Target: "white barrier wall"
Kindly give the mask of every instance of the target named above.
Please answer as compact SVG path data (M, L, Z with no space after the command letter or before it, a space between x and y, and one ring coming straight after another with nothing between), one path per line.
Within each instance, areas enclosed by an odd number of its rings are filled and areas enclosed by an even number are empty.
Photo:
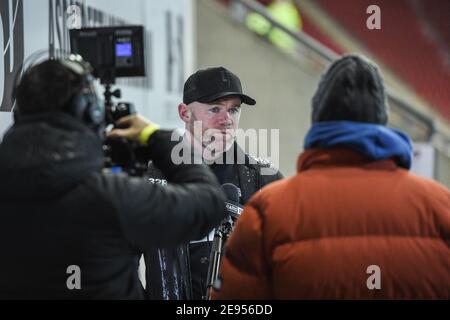
M182 97L182 89L184 81L193 70L193 56L192 0L172 0L168 1L148 0L93 0L79 1L57 0L1 0L0 5L0 48L3 48L3 54L0 60L0 140L12 121L11 110L14 104L10 99L13 79L23 60L38 49L69 49L69 29L81 24L81 28L131 24L145 26L146 68L147 76L143 78L117 79L117 85L122 91L122 101L133 102L138 111L149 117L154 121L168 127L181 127L177 112L177 106ZM104 91L98 86L100 95Z

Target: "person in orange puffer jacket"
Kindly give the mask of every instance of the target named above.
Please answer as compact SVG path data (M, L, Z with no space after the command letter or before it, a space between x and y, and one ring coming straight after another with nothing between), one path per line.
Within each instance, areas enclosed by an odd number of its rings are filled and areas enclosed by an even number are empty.
M412 151L410 138L401 131L387 128L388 112L383 81L376 65L361 56L349 55L336 60L323 76L312 101L312 125L305 139L305 150L298 158L296 176L270 184L249 201L226 247L220 274L221 288L212 294L214 299L450 299L450 191L440 183L419 177L407 170L411 167Z

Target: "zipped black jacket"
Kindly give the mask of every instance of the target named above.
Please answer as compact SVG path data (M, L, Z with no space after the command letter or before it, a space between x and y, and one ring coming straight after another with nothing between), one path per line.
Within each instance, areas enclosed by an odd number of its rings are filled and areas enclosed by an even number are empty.
M148 299L167 300L178 300L201 299L205 292L211 245L211 241L201 241L193 243L187 242L183 245L171 248L159 249L153 249L144 253L146 268L146 290ZM247 154L235 143L234 148L234 164L213 164L209 167L216 175L220 184L231 183L238 187L240 195L239 201L242 206L250 199L252 195L266 185L283 177L279 171L270 167L270 163L254 158ZM150 182L154 184L169 185L164 174L151 163L149 169ZM262 168L268 169L272 174L263 174ZM245 159L242 163L236 159ZM194 240L199 240L204 237L200 237Z

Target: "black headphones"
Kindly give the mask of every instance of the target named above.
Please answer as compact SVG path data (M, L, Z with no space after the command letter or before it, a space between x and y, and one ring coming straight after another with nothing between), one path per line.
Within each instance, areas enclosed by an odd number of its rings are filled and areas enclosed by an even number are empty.
M99 129L105 123L105 112L103 104L101 104L96 93L94 82L94 78L92 75L92 69L89 63L83 60L81 56L72 54L63 59L54 59L71 72L80 77L82 82L82 88L74 93L68 100L67 106L64 110L95 130ZM17 74L14 83L12 95L13 101L15 101L17 92L17 88L21 80L33 66L29 66L24 72L24 68ZM13 111L15 121L18 121L22 116L20 109L16 104Z
M82 78L82 89L71 99L71 103L69 105L69 112L77 118L87 124L97 127L103 124L105 120L105 112L103 104L100 103L94 85L94 78L92 75L92 69L89 63L85 62L79 55L75 55L71 54L67 59L59 60L61 64Z

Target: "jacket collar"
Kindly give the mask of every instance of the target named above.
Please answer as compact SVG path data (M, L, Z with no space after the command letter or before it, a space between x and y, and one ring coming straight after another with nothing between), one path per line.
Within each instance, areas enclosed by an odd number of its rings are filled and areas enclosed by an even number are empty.
M336 148L324 149L314 148L304 151L299 157L297 163L297 171L298 173L312 169L338 167L358 167L375 170L394 170L398 167L394 160L390 159L382 160L372 160L359 153L346 148Z

